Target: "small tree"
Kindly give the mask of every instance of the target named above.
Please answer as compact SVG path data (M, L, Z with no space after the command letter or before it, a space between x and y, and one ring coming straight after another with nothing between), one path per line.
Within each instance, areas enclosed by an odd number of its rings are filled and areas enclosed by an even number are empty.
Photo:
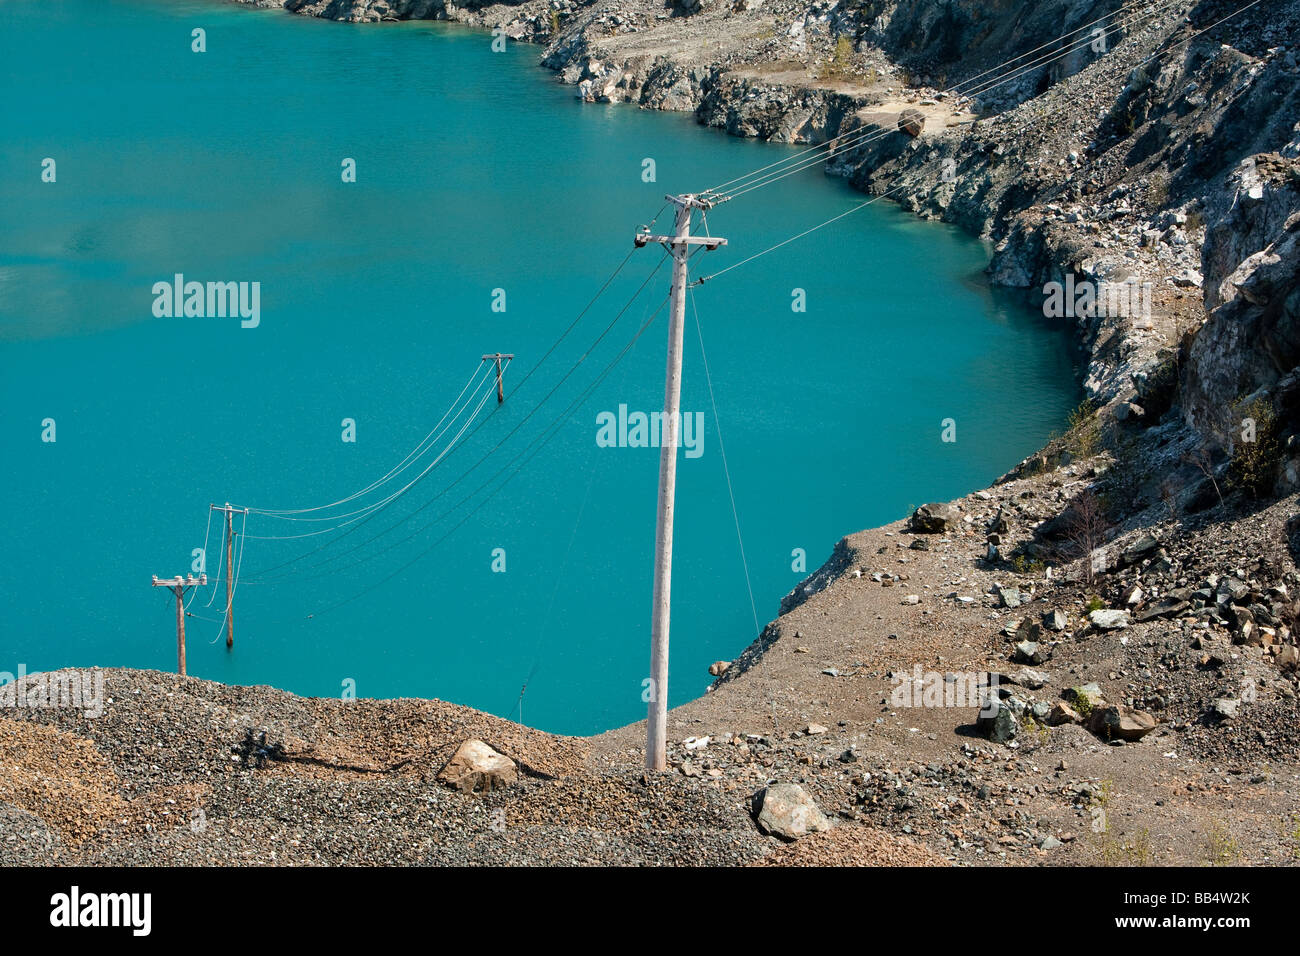
M1067 538L1084 562L1084 581L1090 585L1094 582L1097 570L1093 557L1097 549L1104 543L1109 526L1102 504L1091 489L1086 489L1075 498L1070 507L1072 513L1066 525Z
M1220 505L1224 505L1224 499L1214 473L1213 462L1210 453L1205 447L1201 446L1181 456L1183 461L1196 467L1211 483L1218 497Z

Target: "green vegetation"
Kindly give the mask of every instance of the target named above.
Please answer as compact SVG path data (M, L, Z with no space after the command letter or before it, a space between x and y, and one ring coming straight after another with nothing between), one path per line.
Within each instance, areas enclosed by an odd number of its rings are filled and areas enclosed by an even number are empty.
M1145 867L1154 865L1154 856L1150 843L1150 831L1144 828L1124 837L1114 838L1108 832L1101 835L1099 849L1102 865L1118 867Z
M1236 842L1222 823L1215 823L1207 834L1205 844L1205 858L1208 865L1217 866L1233 865L1239 857L1239 850Z
M845 78L851 75L853 43L848 34L840 34L837 38L834 50L830 60L823 65L819 73L819 78L824 80Z
M1045 746L1050 740L1050 730L1047 725L1040 722L1026 712L1019 720L1019 736L1024 739L1024 743L1034 745L1026 752L1030 752L1038 747Z
M1040 559L1027 557L1023 552L1016 554L1012 561L1013 567L1018 574L1041 574L1045 568L1044 562Z
M1101 443L1101 430L1096 414L1097 406L1094 400L1090 398L1084 400L1068 417L1068 432L1065 437L1067 449L1077 458L1086 459L1097 453Z
M1101 610L1105 608L1105 604L1099 595L1091 595L1085 603L1085 613L1090 613L1097 610Z
M1274 485L1280 464L1280 457L1277 439L1277 416L1272 404L1264 399L1256 399L1248 403L1234 405L1234 417L1240 421L1241 432L1235 437L1233 454L1229 466L1229 488L1241 490L1250 497L1258 498L1268 493Z
M1071 699L1072 701L1071 705L1080 716L1086 720L1091 714L1093 709L1091 699L1084 693L1080 687L1076 687L1072 689ZM1109 791L1108 786L1110 782L1107 781L1103 783L1104 792L1107 800L1109 799Z

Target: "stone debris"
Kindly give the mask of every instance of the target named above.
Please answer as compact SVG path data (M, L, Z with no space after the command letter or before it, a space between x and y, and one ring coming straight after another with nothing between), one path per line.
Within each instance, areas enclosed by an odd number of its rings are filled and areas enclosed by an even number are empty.
M755 818L761 831L789 840L795 840L810 833L828 830L831 826L830 820L824 815L813 800L799 785L790 783L778 783L767 787L754 796Z
M438 776L438 780L457 790L472 793L487 792L513 785L518 779L518 770L513 760L495 750L483 741L471 739L463 742Z

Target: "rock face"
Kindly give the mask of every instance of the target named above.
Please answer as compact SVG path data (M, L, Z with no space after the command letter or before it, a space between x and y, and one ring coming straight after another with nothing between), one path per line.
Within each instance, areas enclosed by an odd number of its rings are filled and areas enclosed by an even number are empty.
M994 253L988 271L992 283L1035 290L1055 281L1119 286L1130 280L1155 287L1143 313L1067 312L1089 356L1084 386L1128 423L1162 414L1150 391L1183 369L1188 418L1202 426L1239 396L1270 387L1300 360L1294 341L1295 234L1292 166L1300 155L1300 88L1293 37L1300 22L1300 0L1275 0L1242 10L1221 28L1193 38L1228 11L1216 0L1108 26L1104 43L1086 42L991 84L968 85L971 95L939 93L940 88L1016 57L1023 57L1124 8L1122 0L874 0L845 5L803 0L464 0L241 0L337 20L441 19L500 31L510 39L546 45L541 61L593 102L629 102L645 108L692 111L699 122L739 135L790 143L835 143L826 170L926 218L941 218L989 241ZM1197 336L1190 362L1175 362L1176 346L1200 321L1202 291L1208 308L1220 311ZM1249 156L1255 166L1233 174Z
M1240 432L1238 402L1244 395L1265 398L1283 414L1295 411L1299 391L1295 371L1300 364L1300 161L1270 153L1246 158L1207 203L1209 220L1203 254L1205 308L1211 313L1190 346L1184 381L1184 411L1187 421L1230 451Z
M480 740L471 739L462 743L446 766L439 773L437 779L454 789L466 792L483 792L504 788L517 782L518 772L515 762Z
M754 796L757 824L764 832L789 840L795 840L811 832L830 830L831 823L808 794L797 784L782 783L769 786Z

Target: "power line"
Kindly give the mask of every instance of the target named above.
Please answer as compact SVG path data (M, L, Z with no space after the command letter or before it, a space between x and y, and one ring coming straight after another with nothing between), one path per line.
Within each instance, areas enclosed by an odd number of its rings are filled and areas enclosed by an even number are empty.
M210 535L211 517L212 514L211 509L208 514L207 525L205 532L203 551L203 570L206 570L206 564L207 552ZM197 587L192 593L188 601L186 601L184 607L187 612L190 605L198 595ZM214 598L216 592L214 587Z
M330 528L312 532L292 535L264 536L253 536L265 540L284 540L311 537L332 532L362 519L381 510L406 492L448 455L477 416L492 394L494 383L489 380L482 389L477 405L448 445L446 449L431 461L417 477L383 499L349 514L333 516L324 519L314 518L296 519L307 521L332 520L339 522ZM349 520L338 520L345 517Z
M770 253L852 214L901 189L905 184L899 183L843 212L745 258L719 271L702 277L696 280L695 285L700 285ZM1158 51L1139 63L1140 67L1177 47L1190 42L1261 2L1261 0L1252 0L1242 7L1212 24L1175 43L1166 49Z
M712 188L709 193L717 192L733 183L741 183L731 193L732 199L820 163L826 156L808 156L826 149L838 153L863 146L894 131L867 127L858 131L837 136L747 174ZM1097 37L1091 36L1077 46L1053 53L1047 58L1014 70L995 81L988 82L979 89L979 94L1025 75L1028 68L1048 65L1082 49L1095 41ZM1159 0L1155 7L1136 16L1113 25L1099 36L1105 37L1117 33L1143 17L1163 13L1190 0ZM952 94L956 86L937 95Z
M747 560L733 486L721 430L716 400L693 289L689 288L689 295L700 347L702 362L718 435L718 440L731 507L737 533L739 547L756 634L761 630L756 610L756 605Z
M405 470L412 458L423 456L422 449L432 436L435 443L440 433L439 429L459 404L461 399L478 377L485 375L485 370L481 362L476 367L459 394L440 420L425 436L416 447L400 463L379 479L357 492L329 504L310 508L286 510L257 508L248 509L254 513L272 517L292 518L291 516L329 509L349 502L366 494L385 483L391 478Z
M667 258L665 254L635 292L588 348L540 401L502 438L461 475L410 514L398 520L387 528L341 552L309 566L304 570L312 570L324 567L351 554L391 532L413 518L442 497L467 478L527 423L551 398L609 333L650 283ZM489 479L419 531L435 524L469 500L494 479ZM387 546L369 557L335 570L342 570L353 567L379 556L397 545L409 540L412 535Z
M367 588L308 616L313 617L336 609L352 602L376 589L406 571L453 534L500 492L549 442L576 408L580 407L625 356L654 321L659 311L667 301L666 296L625 347L588 387L554 420L557 425L530 453L527 447L493 476L493 480L522 455L528 453L526 458L507 477L456 524L408 562Z
M635 248L627 254L575 318L532 367L528 370L515 388L518 393L568 336L621 272L635 252ZM254 573L253 580L260 583L265 581L265 575L281 570L331 547L361 528L380 512L376 512L366 517L338 536L312 549L286 561ZM484 419L470 431L466 437L466 442L503 407L499 405ZM666 203L651 221L652 224L665 207ZM470 470L471 472L484 459L480 459ZM418 480L423 480L424 475Z

